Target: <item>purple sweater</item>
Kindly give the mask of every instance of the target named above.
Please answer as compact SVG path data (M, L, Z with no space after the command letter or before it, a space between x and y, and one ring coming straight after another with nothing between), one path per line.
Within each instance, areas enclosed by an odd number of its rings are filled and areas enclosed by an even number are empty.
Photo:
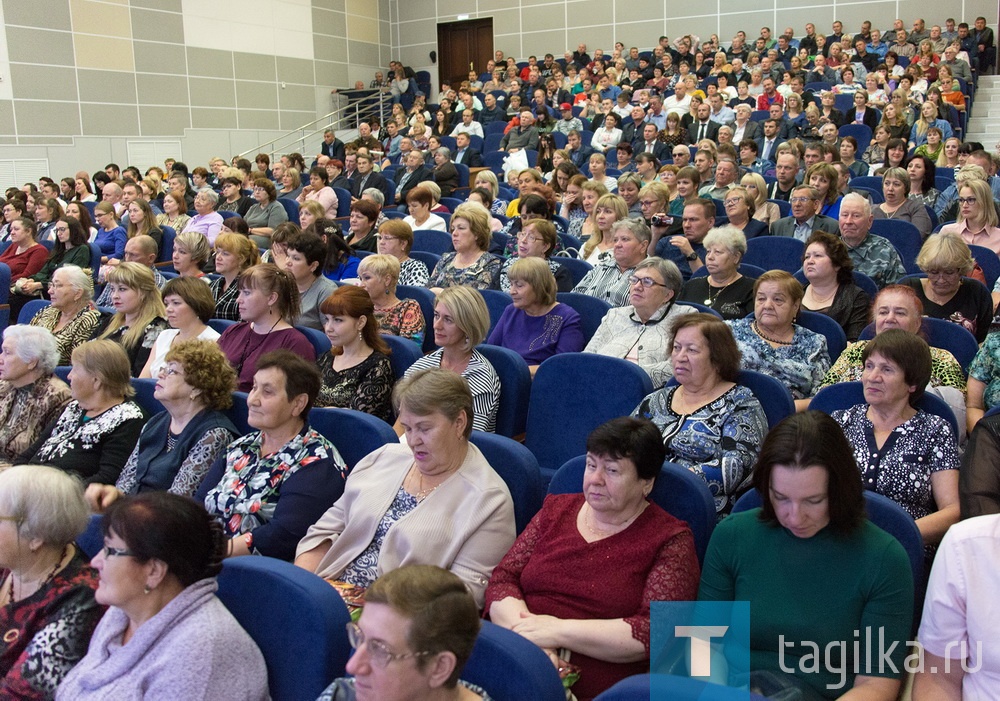
M238 391L249 392L253 384L253 379L260 356L272 350L287 349L311 362L315 361L315 351L313 346L301 332L293 328L284 329L265 334L259 334L253 331L248 322L241 322L226 329L218 340L218 345L238 374Z
M549 313L543 316L533 317L511 304L506 308L488 340L489 344L502 346L520 354L529 366L537 365L553 355L569 352L581 352L585 346L579 313L564 303L557 303Z

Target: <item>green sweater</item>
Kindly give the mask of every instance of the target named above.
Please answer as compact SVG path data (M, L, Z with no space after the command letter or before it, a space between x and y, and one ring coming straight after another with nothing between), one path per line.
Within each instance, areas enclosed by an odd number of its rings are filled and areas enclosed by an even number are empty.
M798 538L781 526L764 524L759 519L760 508L728 516L714 530L706 556L699 592L700 601L750 601L750 662L752 671L794 672L826 698L836 698L854 685L856 642L860 647L858 673L869 676L900 678L907 651L904 644L910 634L914 599L911 564L902 546L891 536L868 521L850 536L839 536L827 528L808 539ZM899 641L879 669L879 628L884 629L882 651ZM865 628L871 629L871 669L867 669ZM731 677L746 678L746 670L730 669ZM801 641L811 641L820 647L817 659L813 645L803 645ZM844 641L840 646L826 650L830 641ZM784 649L778 643L783 634Z
M43 283L43 289L51 280L53 274L56 269L64 265L76 265L90 273L91 250L88 244L83 244L74 247L65 252L61 259L57 259L51 255L48 259L40 271L28 279Z

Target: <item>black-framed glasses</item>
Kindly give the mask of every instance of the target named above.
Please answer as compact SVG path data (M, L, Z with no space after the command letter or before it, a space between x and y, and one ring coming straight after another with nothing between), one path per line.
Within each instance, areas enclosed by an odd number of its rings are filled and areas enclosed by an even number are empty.
M976 204L978 198L974 197L960 197L956 200L960 205L971 204Z
M367 640L363 631L355 622L351 622L346 625L349 643L353 649L357 650L363 645L367 646L369 657L373 665L383 669L391 662L404 659L422 657L433 653L426 651L407 653L393 653L381 640Z
M641 278L631 274L628 279L630 285L634 286L638 283L644 288L648 289L654 286L668 287L667 285L656 281L649 277L643 277Z
M101 551L105 558L110 557L130 557L134 556L134 552L127 549L116 548L111 546L105 545Z

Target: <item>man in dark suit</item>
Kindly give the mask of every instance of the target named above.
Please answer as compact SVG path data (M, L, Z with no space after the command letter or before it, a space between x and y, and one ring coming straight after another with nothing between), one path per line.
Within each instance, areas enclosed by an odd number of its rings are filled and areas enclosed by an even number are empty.
M782 142L779 137L780 125L779 120L773 119L768 119L764 121L763 134L757 139L758 153L762 161L769 162L774 162L777 155L777 148Z
M324 155L332 159L337 159L343 161L345 144L335 137L335 132L331 129L324 131L324 139L321 145L321 153L318 155Z
M471 168L482 167L482 160L481 156L477 150L471 146L471 138L469 134L462 132L456 135L456 150L452 160L456 163L465 165Z
M631 108L631 120L623 120L622 131L622 141L628 142L635 146L636 142L642 140L642 132L645 116L645 112L641 106L636 105Z
M736 116L736 120L731 126L734 131L733 143L738 144L745 140L751 140L756 141L762 134L760 123L750 120L752 109L748 104L738 104L734 109Z
M407 156L403 167L396 170L394 180L395 200L401 207L405 206L406 197L413 188L424 181L433 180L433 172L424 165L424 155L418 150L412 150Z
M711 112L711 106L707 103L701 103L697 109L697 120L691 123L688 128L689 141L694 144L703 139L709 139L717 143L720 124L710 120Z
M789 200L792 212L791 216L779 219L771 224L770 235L778 236L793 237L805 242L815 230L820 230L837 235L839 231L838 221L829 217L817 213L821 203L818 191L810 186L802 185L793 189L791 198Z
M583 165L587 163L591 154L593 153L593 149L587 144L582 143L580 132L574 130L569 132L567 136L567 144L566 148L570 153L573 164L578 168L582 169Z
M381 173L374 172L372 157L367 153L360 153L356 155L357 161L357 174L353 180L352 195L353 199L360 199L364 190L373 187L379 189L385 197L385 205L391 205L394 201L395 190Z
M661 163L666 161L670 156L670 149L668 145L658 140L657 136L659 132L655 124L646 122L643 126L642 138L633 144L633 149L635 154L644 153L648 153L652 155ZM718 125L716 125L716 134L718 130Z

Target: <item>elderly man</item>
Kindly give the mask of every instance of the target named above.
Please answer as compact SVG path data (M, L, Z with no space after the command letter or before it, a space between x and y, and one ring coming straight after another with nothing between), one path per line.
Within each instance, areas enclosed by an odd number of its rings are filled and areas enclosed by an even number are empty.
M361 152L356 155L357 163L357 174L353 180L352 189L352 201L360 198L366 188L376 188L382 192L386 201L391 204L395 193L392 187L383 175L373 171L374 162L371 155L366 152Z
M500 150L504 150L510 153L514 153L524 149L537 150L538 146L539 132L535 126L535 117L529 107L523 107L519 113L520 126L510 129L500 142Z
M433 171L425 165L425 156L420 150L411 150L404 162L404 167L396 170L394 178L395 201L400 204L400 209L405 209L406 197L414 187L425 181L433 180Z
M707 197L719 200L724 200L727 193L733 188L737 186L736 180L739 174L738 166L733 159L728 157L721 157L718 161L715 172L715 180L700 188L699 193L699 197Z
M703 240L715 223L715 205L710 199L700 198L686 202L682 217L682 235L667 236L668 226L652 226L653 239L648 251L656 256L675 262L685 280L702 267L705 253Z
M837 220L818 214L821 203L818 191L807 185L803 185L794 188L789 201L792 212L791 216L785 217L771 223L770 235L776 236L793 237L804 242L817 230L824 231L835 235L839 233Z
M138 263L151 269L158 289L162 290L167 281L154 266L158 255L158 248L154 239L147 235L138 235L126 241L122 262ZM98 307L112 307L112 291L110 285L106 285L102 293L94 303Z
M221 229L223 221L222 216L215 211L218 200L218 194L211 190L199 190L194 199L194 208L197 214L191 218L180 233L189 232L197 232L205 235L212 247Z
M618 220L612 227L613 259L599 262L581 281L572 291L587 294L603 300L615 307L621 307L629 303L631 287L630 279L635 271L635 266L645 258L651 235L650 229L640 218Z
M856 193L851 193L843 197L839 215L839 226L841 237L848 249L855 270L868 276L881 288L898 281L906 272L900 257L893 245L885 238L869 233L873 218L871 204L867 199Z
M343 160L345 144L340 140L336 138L334 130L328 129L324 131L323 141L321 145L320 155L324 155L328 157Z
M372 129L370 124L366 122L361 122L358 127L359 137L351 143L357 148L366 148L370 151L382 149L381 143L372 133Z
M112 182L105 185L102 189L102 200L109 203L114 207L116 218L121 218L127 210L127 205L122 201L123 191L121 187L116 182Z
M957 58L959 47L954 44L950 44L945 47L943 59L938 66L947 66L951 69L953 77L960 78L968 82L972 80L972 75L969 63L961 59Z
M761 127L759 123L751 120L752 108L744 102L736 105L734 110L735 120L731 125L734 131L733 142L738 144L745 140L756 140L761 134Z

